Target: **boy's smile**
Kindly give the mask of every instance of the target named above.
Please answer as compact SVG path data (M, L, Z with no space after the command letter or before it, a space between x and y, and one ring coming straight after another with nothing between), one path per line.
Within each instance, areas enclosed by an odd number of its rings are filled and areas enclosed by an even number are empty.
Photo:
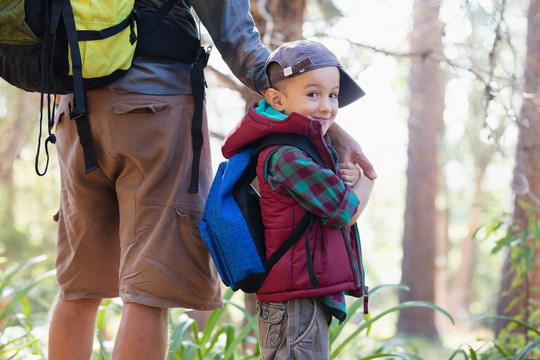
M310 70L286 80L287 82L278 96L274 99L268 99L273 107L287 115L296 112L322 124L323 135L325 134L334 121L338 111L338 96L339 92L340 76L338 68L333 66Z

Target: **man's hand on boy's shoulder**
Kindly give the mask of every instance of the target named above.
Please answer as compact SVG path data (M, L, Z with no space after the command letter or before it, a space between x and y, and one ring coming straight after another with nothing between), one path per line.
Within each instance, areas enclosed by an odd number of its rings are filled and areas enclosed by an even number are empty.
M364 174L372 180L376 179L377 175L372 164L365 155L359 143L343 129L338 125L334 123L328 130L330 136L332 140L332 145L338 153L341 162L345 163L350 162L357 164L362 168Z

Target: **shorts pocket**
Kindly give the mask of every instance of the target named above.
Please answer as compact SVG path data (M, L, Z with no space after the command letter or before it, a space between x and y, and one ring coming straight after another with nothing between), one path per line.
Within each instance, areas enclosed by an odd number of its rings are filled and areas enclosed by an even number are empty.
M113 104L114 113L118 115L125 114L153 114L161 112L171 110L171 104L166 102L160 102L130 101L126 101Z
M302 315L298 322L307 324L306 329L299 329L299 337L290 343L291 351L296 359L329 359L329 312L326 307L316 299L309 299L313 302L308 305L304 301Z

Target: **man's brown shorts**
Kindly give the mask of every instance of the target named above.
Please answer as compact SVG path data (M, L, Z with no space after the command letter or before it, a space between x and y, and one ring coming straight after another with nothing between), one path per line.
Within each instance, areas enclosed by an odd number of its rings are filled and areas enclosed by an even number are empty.
M99 168L85 175L82 149L74 121L69 118L68 104L72 101L72 96L63 96L58 111L59 116L56 130L58 155L61 171L61 202L58 217L58 237L56 266L61 298L66 299L121 297L124 302L133 302L156 307L183 307L202 310L219 308L222 304L219 276L199 235L198 225L212 178L208 129L205 115L203 128L205 140L201 158L199 189L198 194L188 194L192 158L191 125L193 102L191 95L170 95L120 94L107 89L87 92L87 107Z

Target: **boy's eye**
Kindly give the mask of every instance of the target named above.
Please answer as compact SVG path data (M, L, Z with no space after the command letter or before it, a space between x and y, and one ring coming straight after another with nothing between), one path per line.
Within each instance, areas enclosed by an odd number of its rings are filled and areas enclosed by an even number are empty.
M332 93L328 96L332 99L336 99L338 98L338 94L336 93Z
M310 92L306 95L309 97L313 97L311 98L317 97L317 93L315 92Z

